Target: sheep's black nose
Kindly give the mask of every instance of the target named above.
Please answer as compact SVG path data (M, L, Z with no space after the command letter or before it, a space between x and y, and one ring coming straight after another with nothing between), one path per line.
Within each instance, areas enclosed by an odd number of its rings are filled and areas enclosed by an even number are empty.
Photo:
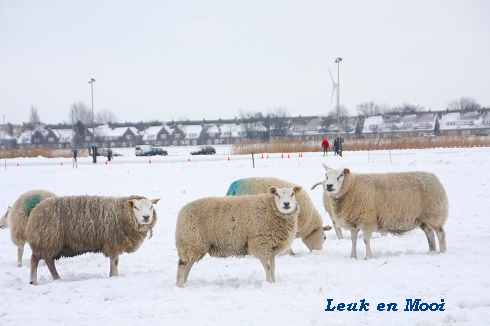
M327 184L326 186L328 191L332 191L333 189L333 184Z
M286 209L290 207L290 203L288 202L284 202L283 206L284 204L284 208L286 208Z
M145 215L144 217L143 215L143 219L145 222L149 220L150 216L149 215Z

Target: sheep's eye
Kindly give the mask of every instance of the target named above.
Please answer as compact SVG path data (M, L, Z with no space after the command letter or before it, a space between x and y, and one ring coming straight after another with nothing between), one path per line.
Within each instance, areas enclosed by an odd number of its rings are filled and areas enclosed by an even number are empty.
M133 206L134 209L139 210L140 210L137 206Z
M337 181L339 181L342 176L343 178L343 174L342 174L337 177Z

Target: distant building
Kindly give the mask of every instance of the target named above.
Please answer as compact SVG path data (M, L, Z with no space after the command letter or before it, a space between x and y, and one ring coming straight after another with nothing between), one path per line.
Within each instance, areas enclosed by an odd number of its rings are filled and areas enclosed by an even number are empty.
M478 110L476 111L463 111L442 113L439 124L440 131L442 135L490 135L490 110Z

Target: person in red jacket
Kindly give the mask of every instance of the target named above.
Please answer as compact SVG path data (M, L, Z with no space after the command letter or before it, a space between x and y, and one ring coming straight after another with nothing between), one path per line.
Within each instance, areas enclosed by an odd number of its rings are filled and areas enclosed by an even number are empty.
M325 136L322 141L321 144L323 152L323 155L326 156L327 156L328 151L330 146L329 143L328 138Z

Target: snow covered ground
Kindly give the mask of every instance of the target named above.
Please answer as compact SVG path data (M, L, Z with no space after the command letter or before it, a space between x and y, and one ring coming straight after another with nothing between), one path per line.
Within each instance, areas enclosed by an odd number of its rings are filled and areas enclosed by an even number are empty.
M22 192L36 188L48 189L60 195L89 194L96 195L118 195L139 194L162 199L157 207L159 218L152 239L146 241L136 253L122 256L120 260L120 277L108 279L109 261L100 254L88 254L73 258L59 260L57 264L62 280L53 283L44 264L40 265L40 285L35 287L28 284L30 251L26 249L23 268L16 267L15 250L7 230L0 231L0 325L121 325L285 325L488 325L490 316L490 148L346 153L342 161L331 156L325 159L318 153L281 159L279 155L271 155L269 159L258 157L253 170L248 156L232 156L229 161L226 149L209 158L191 158L185 153L157 159L150 164L147 159L116 158L113 164L90 165L84 157L78 169L72 169L70 160L56 159L20 159L1 162L0 176L1 184L0 210L4 211ZM320 190L312 192L308 188L322 177L321 161L333 166L348 166L354 172L410 171L423 170L437 173L449 195L450 211L447 226L448 253L429 255L425 236L421 230L415 230L401 237L377 235L373 241L375 258L367 261L349 259L350 239L338 240L330 233L324 250L310 254L300 241L296 240L293 247L299 253L296 257L284 256L277 259L277 284L267 284L261 265L255 258L221 259L206 257L192 269L187 287L183 289L175 287L177 257L174 242L175 219L181 206L196 198L212 195L223 195L234 179L250 176L275 176L299 183L310 193L326 222L330 222L322 207ZM403 311L405 298L420 298L429 302L445 301L445 312L376 312L376 305L381 302L396 302ZM339 303L366 299L370 304L369 312L324 312L325 304L328 297ZM358 247L364 255L362 240Z

